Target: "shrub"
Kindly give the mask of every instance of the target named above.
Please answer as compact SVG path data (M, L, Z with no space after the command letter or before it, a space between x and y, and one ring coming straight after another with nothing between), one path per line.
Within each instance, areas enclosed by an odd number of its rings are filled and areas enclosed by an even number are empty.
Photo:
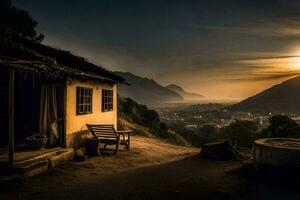
M296 138L300 137L300 128L298 124L296 122L286 115L275 115L277 116L270 117L269 120L269 126L261 132L261 136L259 136L263 138L270 137L296 137Z
M233 145L238 146L245 147L249 148L252 147L253 143L258 137L258 127L257 123L253 121L243 120L236 120L236 121L232 123L228 126L223 129L222 132L225 138L229 139L232 143Z

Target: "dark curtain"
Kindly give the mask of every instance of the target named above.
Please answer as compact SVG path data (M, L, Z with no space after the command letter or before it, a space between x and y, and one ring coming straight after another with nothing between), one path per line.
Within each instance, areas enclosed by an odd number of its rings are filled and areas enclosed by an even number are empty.
M46 135L48 138L48 145L51 146L55 145L58 141L59 137L58 118L57 113L57 100L56 95L57 91L55 86L48 86L43 85L41 89L40 109L39 126L39 132Z

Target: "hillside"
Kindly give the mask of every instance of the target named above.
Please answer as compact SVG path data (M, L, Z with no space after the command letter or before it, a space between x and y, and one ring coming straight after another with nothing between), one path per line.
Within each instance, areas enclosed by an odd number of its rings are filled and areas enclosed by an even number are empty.
M244 111L264 113L289 113L300 114L300 76L293 78L276 85L270 88L239 103L229 107L230 110L237 111Z
M204 96L200 94L195 93L191 93L186 91L181 87L177 85L173 84L169 84L171 85L166 86L166 88L174 92L175 92L184 98L184 100L195 100L199 99L204 98Z
M144 104L150 106L156 106L157 104L166 102L171 101L181 101L184 99L180 95L162 86L153 80L147 78L143 78L135 75L131 73L116 72L114 73L124 78L130 85L124 85L119 86L119 94L124 97L128 97L132 99L133 99L139 103Z
M134 130L134 133L140 135L151 137L155 137L180 145L185 146L189 146L188 142L175 132L168 129L166 125L160 121L159 115L156 111L148 109L147 106L139 104L136 102L128 98L118 97L118 127L121 131L122 129L127 130Z

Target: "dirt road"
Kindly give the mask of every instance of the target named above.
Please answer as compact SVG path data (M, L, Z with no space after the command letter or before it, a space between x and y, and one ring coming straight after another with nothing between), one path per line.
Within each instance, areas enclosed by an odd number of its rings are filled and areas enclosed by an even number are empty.
M222 162L210 161L203 159L198 156L199 149L182 147L162 142L158 140L140 137L134 137L133 142L133 147L130 152L122 151L116 156L106 156L91 158L83 162L73 162L48 173L19 184L12 188L7 188L0 193L0 200L13 199L22 199L57 200L62 199L66 200L71 199L77 200L90 199L152 199L235 199L234 191L239 181L237 177L229 175L226 172L241 165L235 162Z

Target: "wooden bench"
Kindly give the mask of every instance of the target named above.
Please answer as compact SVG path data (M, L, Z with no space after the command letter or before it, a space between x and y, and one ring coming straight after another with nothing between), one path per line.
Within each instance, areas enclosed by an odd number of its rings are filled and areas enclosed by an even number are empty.
M114 127L114 125L104 125L87 124L87 126L92 135L96 138L99 139L99 144L104 143L104 148L101 150L109 150L111 149L106 149L106 146L109 145L113 144L116 146L114 150L113 149L115 155L117 154L118 150L119 144L121 144L125 145L127 150L131 149L130 148L130 135L131 131L116 131ZM125 135L126 133L127 135L127 136ZM122 135L122 139L121 137Z

